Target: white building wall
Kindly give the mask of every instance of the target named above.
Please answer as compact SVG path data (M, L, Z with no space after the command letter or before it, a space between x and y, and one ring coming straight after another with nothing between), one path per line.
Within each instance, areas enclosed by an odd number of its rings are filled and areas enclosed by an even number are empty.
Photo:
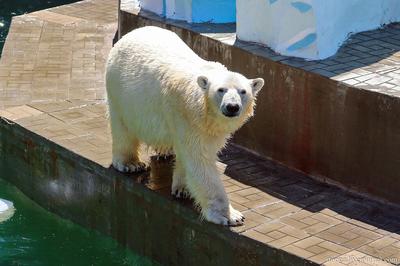
M163 16L165 15L164 2L166 0L140 0L140 7L144 9L145 10L147 10L157 14L161 16Z
M179 20L183 20L188 22L192 22L192 0L166 0L166 17L169 18Z
M245 41L255 42L267 45L280 54L300 57L308 59L323 59L334 55L350 34L367 30L375 29L384 24L400 20L400 0L237 0L237 30L238 38Z

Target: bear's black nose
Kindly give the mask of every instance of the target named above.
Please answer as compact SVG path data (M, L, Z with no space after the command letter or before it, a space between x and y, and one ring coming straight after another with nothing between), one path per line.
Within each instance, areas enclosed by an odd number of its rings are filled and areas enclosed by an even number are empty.
M232 115L236 114L240 109L240 106L237 104L227 104L226 109L229 114Z

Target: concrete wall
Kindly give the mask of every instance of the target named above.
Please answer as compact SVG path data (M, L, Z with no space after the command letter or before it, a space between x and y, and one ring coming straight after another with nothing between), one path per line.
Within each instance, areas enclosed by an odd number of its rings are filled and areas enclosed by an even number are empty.
M197 23L205 22L218 23L228 23L236 21L236 7L235 0L192 0L192 22ZM187 0L180 0L185 1Z
M192 1L190 0L186 1L182 0L166 0L166 17L172 19L188 21L192 21Z
M225 44L188 29L169 24L166 20L144 17L122 11L120 29L122 35L130 30L147 25L155 25L173 30L197 53L205 59L222 62L230 69L244 74L248 77L263 77L267 84L259 95L255 117L237 132L234 137L235 142L252 150L325 181L338 184L356 191L368 194L400 204L400 152L400 99L379 93L358 89L316 74L280 63L238 47Z
M236 9L235 0L140 0L141 6L145 10L150 11L162 16L173 19L182 20L193 23L202 23L206 22L217 23L227 23L236 21Z
M250 1L244 0L237 0L237 30L238 38L242 40L256 42L267 45L280 54L300 57L308 59L323 59L334 55L350 34L377 28L384 24L400 20L400 1L396 0L284 0L254 0Z
M147 10L157 14L157 15L164 16L165 16L166 12L165 7L165 1L167 0L140 0L139 3L141 8L142 8L145 10Z

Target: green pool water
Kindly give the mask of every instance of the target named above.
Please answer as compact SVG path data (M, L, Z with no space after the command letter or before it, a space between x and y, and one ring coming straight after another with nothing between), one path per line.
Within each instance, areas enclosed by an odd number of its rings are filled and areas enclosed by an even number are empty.
M0 179L0 198L13 202L15 209L14 215L9 219L0 223L0 266L22 265L31 266L63 266L74 265L72 266L101 265L109 266L118 265L157 265L146 258L141 257L118 245L116 241L97 232L86 229L69 221L63 219L45 210L28 198L16 188L4 180Z

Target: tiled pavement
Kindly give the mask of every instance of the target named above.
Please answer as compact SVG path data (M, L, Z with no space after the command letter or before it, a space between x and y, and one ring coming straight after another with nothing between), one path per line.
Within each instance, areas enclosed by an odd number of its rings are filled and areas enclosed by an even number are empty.
M290 58L292 59L281 60L281 62L320 74L356 87L400 97L400 23L396 24L390 24L381 29L364 32L353 35L341 48L336 55L325 60L313 61L308 61Z
M110 132L105 114L103 73L104 61L115 30L116 0L89 0L67 6L21 16L14 20L0 64L1 77L0 84L0 115L5 118L49 139L105 167L109 167L111 154ZM328 265L379 265L400 264L400 209L344 192L337 188L316 182L306 176L271 161L258 157L231 144L221 155L220 167L224 169L223 181L233 205L245 214L247 219L244 226L230 228L235 232L316 262ZM169 193L171 161L163 161L158 165L166 171L157 171L154 167L147 187L163 193Z
M117 24L117 1L103 0L95 1L85 1L65 6L53 8L46 11L40 11L20 16L14 17L2 54L0 65L0 109L32 102L37 102L53 100L78 99L104 99L104 80L103 76L105 59L108 51L111 47Z
M396 23L385 26L381 29L358 33L351 36L340 49L336 55L324 60L309 61L297 58L282 56L265 47L255 44L237 41L233 24L226 29L222 29L217 33L205 33L208 35L223 42L238 46L251 52L252 53L266 57L278 62L319 74L355 87L400 97L400 24Z
M301 174L271 161L260 158L232 145L220 156L222 162L218 165L226 171L222 179L234 207L243 212L246 217L245 226L230 228L234 231L262 242L316 262L328 265L390 265L383 261L400 264L400 209L350 194L333 187L319 183ZM111 150L111 142L108 124L105 114L107 106L101 101L68 100L28 104L9 108L0 112L3 117L51 140L58 144L107 168L110 164ZM155 180L148 180L148 187L169 195L171 161L157 163L163 170L149 176Z

